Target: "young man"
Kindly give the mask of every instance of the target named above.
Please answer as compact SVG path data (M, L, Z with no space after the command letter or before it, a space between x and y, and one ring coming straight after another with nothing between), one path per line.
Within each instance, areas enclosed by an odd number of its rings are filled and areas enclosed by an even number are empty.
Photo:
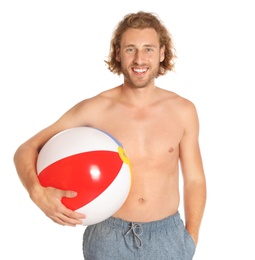
M50 218L58 224L73 226L78 225L85 216L66 208L61 202L62 197L75 197L77 192L56 189L52 187L44 188L39 183L35 167L38 153L47 140L59 132L69 128L81 126L89 126L101 129L109 133L122 143L130 159L132 167L132 183L129 195L122 207L110 218L100 223L89 226L85 229L83 241L83 252L86 260L95 259L101 260L138 259L154 260L171 259L187 260L193 257L198 239L199 232L206 201L206 184L198 140L199 132L199 124L196 109L192 102L174 93L155 86L155 80L158 76L163 75L174 68L175 52L171 36L157 16L151 13L139 12L126 15L118 25L113 35L109 57L107 63L110 71L117 74L123 74L124 78L123 84L101 93L93 98L83 100L68 111L54 123L41 131L21 145L17 150L14 156L14 160L19 177L34 203ZM183 189L185 220L184 224L178 211L179 205L179 161L181 169L184 185Z

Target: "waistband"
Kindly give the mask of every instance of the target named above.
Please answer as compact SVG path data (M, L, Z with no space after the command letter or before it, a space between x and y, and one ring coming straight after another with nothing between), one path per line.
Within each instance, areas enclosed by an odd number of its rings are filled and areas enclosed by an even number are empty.
M119 218L111 217L103 221L102 223L108 224L113 226L120 227L126 229L130 228L130 226L132 226L135 224L141 226L143 230L149 230L154 231L152 230L157 230L164 227L165 228L167 224L168 227L172 225L175 226L178 221L179 223L180 219L180 214L179 212L175 213L175 214L160 220L153 221L149 222L136 222L123 220Z

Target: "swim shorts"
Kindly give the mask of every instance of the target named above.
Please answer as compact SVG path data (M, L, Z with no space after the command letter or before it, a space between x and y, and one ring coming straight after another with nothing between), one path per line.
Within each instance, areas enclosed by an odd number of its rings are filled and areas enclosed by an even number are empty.
M92 225L86 227L83 237L83 252L85 260L133 260L137 259L144 260L192 260L196 247L192 238L186 229L178 211L177 213L159 221L147 222L130 222L117 218L111 217L99 223Z

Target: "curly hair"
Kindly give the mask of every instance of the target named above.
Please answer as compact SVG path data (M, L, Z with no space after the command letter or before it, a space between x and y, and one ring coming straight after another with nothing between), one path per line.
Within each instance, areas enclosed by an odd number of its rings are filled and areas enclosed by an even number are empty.
M164 60L160 64L160 65L157 77L165 74L169 71L173 71L174 69L175 61L176 57L176 53L171 34L168 31L156 14L147 12L139 11L140 12L127 14L119 23L116 28L113 34L110 45L110 50L109 52L108 61L105 61L108 66L108 69L112 72L119 75L122 74L121 64L116 59L116 49L120 47L121 38L124 32L130 28L141 29L150 28L154 28L158 34L160 43L160 48L165 46L165 56Z

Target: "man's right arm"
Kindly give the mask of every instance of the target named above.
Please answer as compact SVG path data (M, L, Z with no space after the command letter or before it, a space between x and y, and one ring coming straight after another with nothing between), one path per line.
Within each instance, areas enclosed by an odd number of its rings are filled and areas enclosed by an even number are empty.
M73 191L67 191L56 189L52 187L48 187L46 188L41 185L37 175L36 166L39 151L45 142L61 130L54 125L50 127L43 130L19 146L14 155L14 163L19 177L23 185L28 192L30 197L35 204L53 221L61 225L65 225L74 226L82 223L81 219L85 217L84 215L73 211L67 208L63 205L61 201L62 197L75 197L76 193Z

